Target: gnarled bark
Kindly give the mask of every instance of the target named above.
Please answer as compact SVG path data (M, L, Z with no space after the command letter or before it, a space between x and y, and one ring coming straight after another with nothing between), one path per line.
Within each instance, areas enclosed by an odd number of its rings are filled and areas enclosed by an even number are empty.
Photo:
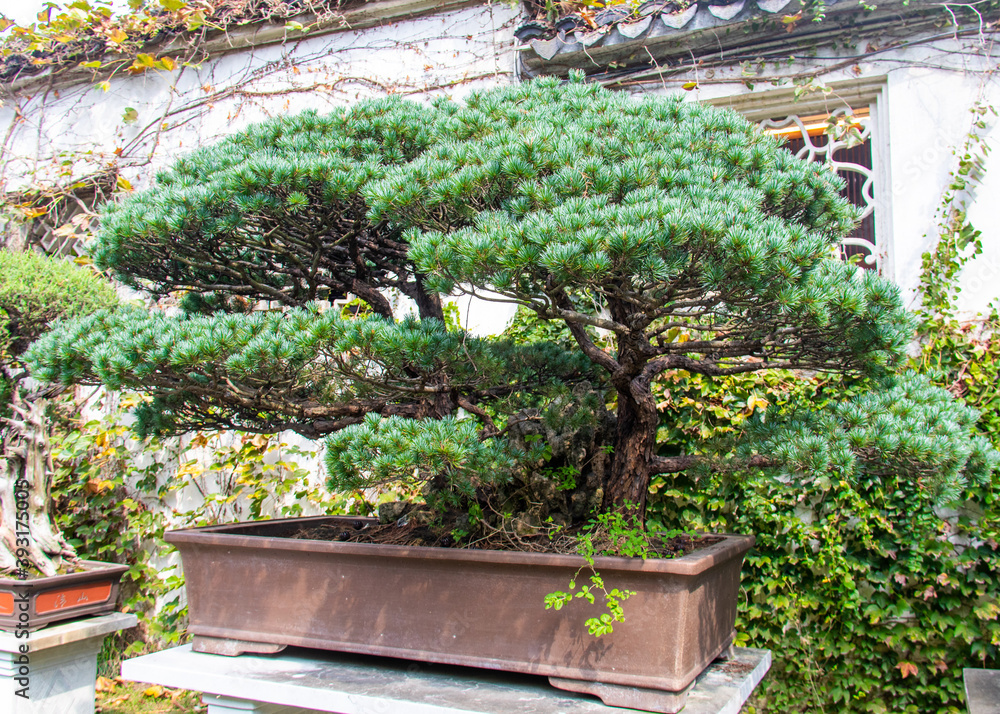
M16 386L11 403L13 412L0 431L0 548L0 571L11 572L28 566L28 573L36 571L46 575L54 575L63 563L76 561L76 553L54 526L50 512L52 464L48 423L45 415L46 399L22 399Z

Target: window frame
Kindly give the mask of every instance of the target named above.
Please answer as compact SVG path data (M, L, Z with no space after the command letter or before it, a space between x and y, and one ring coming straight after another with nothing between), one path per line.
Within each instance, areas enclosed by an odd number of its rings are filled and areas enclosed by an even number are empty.
M829 93L818 91L796 98L796 88L786 88L705 99L707 104L734 109L756 124L793 115L806 116L831 113L844 108L857 109L867 107L869 114L868 124L871 132L872 173L873 183L872 187L876 269L879 274L891 280L895 280L894 241L892 221L892 182L890 173L888 105L886 99L887 78L883 76L840 82L833 82L828 85Z

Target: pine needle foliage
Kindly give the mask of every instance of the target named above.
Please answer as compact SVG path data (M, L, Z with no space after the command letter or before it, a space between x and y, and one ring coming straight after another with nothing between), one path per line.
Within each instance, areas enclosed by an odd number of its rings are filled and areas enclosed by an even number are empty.
M128 285L162 296L181 289L195 293L188 305L199 310L244 310L261 300L297 307L312 301L339 297L351 292L367 300L382 316L391 317L389 302L378 291L392 287L415 299L420 297L416 279L409 267L399 229L382 223L369 223L359 187L383 174L387 166L407 162L430 145L433 110L411 102L390 98L365 103L326 115L310 112L270 120L196 151L157 174L150 189L104 207L94 260Z
M446 330L441 321L408 319L398 324L376 316L345 320L335 311L304 309L176 318L134 310L103 311L68 324L35 342L28 357L37 378L53 382L104 385L111 389L150 392L154 397L137 410L139 433L176 433L206 427L268 433L291 429L313 439L360 422L369 413L418 419L451 413L460 401L489 403L522 391L545 390L561 377L573 381L590 376L592 367L585 357L548 344L515 345L507 341L477 338Z
M404 419L394 416L384 418L369 413L362 424L346 428L327 439L326 463L331 485L339 490L352 491L390 483L417 486L432 482L438 494L457 494L471 500L477 487L505 482L522 464L528 455L500 440L482 441L480 429L474 420L458 420L452 416L429 420Z
M744 448L772 454L789 480L800 484L823 478L827 489L832 479L846 479L867 489L876 489L884 477L905 474L927 494L932 502L943 506L954 503L967 488L988 486L992 475L1000 466L1000 455L986 438L973 430L980 414L919 374L907 373L851 399L828 405L825 409L772 415L770 419L756 418L748 423Z
M153 395L140 417L143 430L168 431L212 427L268 431L290 428L311 437L337 433L330 447L340 460L330 468L343 485L431 472L468 481L474 468L509 468L520 456L499 444L509 414L568 383L610 384L618 415L611 462L600 486L605 509L643 508L652 474L683 470L691 460L656 453L657 407L650 385L669 369L715 378L781 368L805 368L883 379L898 365L913 328L894 285L833 259L834 248L858 217L840 193L841 181L825 168L798 160L735 113L668 98L636 98L607 91L574 74L568 83L549 78L474 94L463 104L444 100L427 107L395 98L366 102L323 116L311 113L271 120L193 153L158 175L151 187L105 209L95 258L130 284L158 295L187 290L190 315L176 319L120 311L65 325L37 345L30 357L40 378L142 389ZM444 330L439 293L485 291L566 326L572 339L521 346ZM351 292L370 306L372 315L348 321L307 305ZM394 322L387 289L395 289L416 301L420 318ZM813 425L803 423L794 436L806 452Z
M439 290L485 285L545 316L607 328L620 337L644 339L653 355L701 354L706 368L722 369L754 354L774 366L787 362L819 368L872 370L894 358L911 333L894 287L870 274L855 277L852 268L829 258L834 246L856 221L856 211L838 193L840 180L824 168L798 160L735 113L672 99L635 99L582 82L544 80L476 95L444 123L445 138L412 163L397 167L365 189L375 217L423 227L408 234L414 258ZM664 331L661 319L700 329L706 338L681 344L655 341ZM593 315L595 302L610 318Z
M775 368L807 368L879 376L895 367L913 329L893 285L832 259L833 248L858 219L855 210L839 194L840 180L824 168L798 160L735 113L685 102L680 98L635 98L586 83L578 74L565 84L552 78L481 93L444 116L440 139L416 160L393 168L364 188L373 219L411 226L406 234L411 256L434 290L477 293L483 286L545 318L565 321L579 348L606 372L617 393L619 428L605 506L619 508L627 501L643 506L650 474L675 469L679 462L659 461L654 452L656 411L649 384L659 373L678 368L712 377ZM596 343L587 328L600 328L612 336L610 349Z

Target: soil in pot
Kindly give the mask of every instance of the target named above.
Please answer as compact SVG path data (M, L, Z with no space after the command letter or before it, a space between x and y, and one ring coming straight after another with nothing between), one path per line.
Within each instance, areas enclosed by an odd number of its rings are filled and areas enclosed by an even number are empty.
M493 532L468 541L457 541L450 526L429 524L417 519L402 519L396 523L373 523L360 519L346 526L334 525L303 526L301 530L287 536L296 539L393 545L552 553L557 554L576 554L580 536L589 531L584 525L567 528L561 528L554 532L521 535L510 529L498 528ZM650 532L648 539L650 557L661 559L680 557L720 542L720 538L711 535L669 534L664 537ZM595 550L602 552L614 550L613 538L598 531L594 539Z

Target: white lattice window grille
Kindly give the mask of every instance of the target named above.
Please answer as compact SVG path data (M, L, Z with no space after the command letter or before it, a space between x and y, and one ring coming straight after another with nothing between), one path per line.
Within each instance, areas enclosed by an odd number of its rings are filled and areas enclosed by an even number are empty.
M5 196L7 203L31 209L41 209L38 215L21 222L9 222L3 227L0 243L8 247L16 246L34 250L53 256L73 258L86 255L87 249L86 242L88 234L97 226L93 215L99 205L110 198L117 184L117 174L111 170L84 177L65 187L55 187L38 192L9 193Z
M852 234L840 243L839 252L841 259L854 261L862 268L881 271L880 256L876 245L875 224L875 203L872 136L872 131L868 107L851 111L843 107L831 113L805 116L791 115L778 119L767 119L759 123L764 131L785 138L787 148L801 159L825 163L846 181L842 195L862 210L861 219Z

